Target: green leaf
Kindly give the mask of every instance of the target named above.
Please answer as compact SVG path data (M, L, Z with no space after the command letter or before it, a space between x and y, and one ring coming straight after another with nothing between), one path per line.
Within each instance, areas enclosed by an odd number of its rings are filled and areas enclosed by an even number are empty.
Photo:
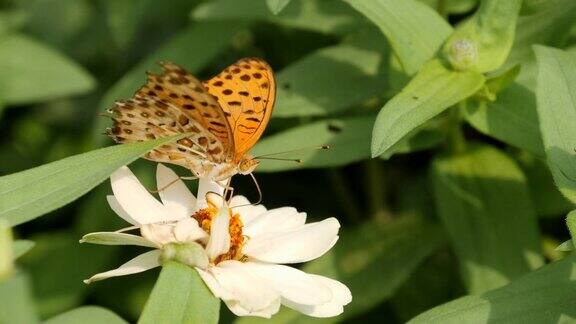
M80 241L80 243L87 243L103 245L131 245L156 248L158 247L153 243L140 236L131 234L115 232L95 232L84 235Z
M452 31L452 27L433 10L420 2L412 0L344 0L378 26L389 41L405 72L411 75L420 70L424 63L433 57L444 41Z
M28 324L39 323L34 306L33 299L30 290L30 284L27 276L22 273L17 273L8 280L0 282L0 300L2 301L0 304L0 323L24 323Z
M126 0L122 1L107 0L101 1L101 5L106 13L105 16L108 27L117 46L121 49L127 49L133 40L138 31L141 24L145 17L148 10L153 2L150 0Z
M102 323L111 324L125 324L129 323L111 311L101 307L91 306L85 306L64 313L54 317L44 322L44 324L74 324L78 323L87 324L98 324Z
M576 117L576 53L572 54L555 49L535 45L535 50L538 63L537 100L537 106L541 130L548 163L556 183L562 193L574 203L576 199L576 161L574 157L574 152L576 140L576 130L572 122Z
M517 18L522 4L522 0L510 0L506 1L494 0L483 0L479 8L472 18L459 25L444 45L443 52L456 70L472 70L480 72L488 72L499 68L506 60L513 44Z
M276 15L280 13L290 2L292 0L266 0L266 3L271 12Z
M402 91L384 105L378 115L374 126L372 138L372 156L375 157L386 153L395 144L416 128L423 124L449 107L465 99L475 93L484 84L484 76L478 73L469 71L461 72L448 70L439 60L433 60L425 65Z
M317 51L290 65L277 74L278 91L274 117L284 117L324 115L341 111L381 94L386 84L385 77L379 74L379 69L382 59L381 55L375 51L362 49L347 45L338 45Z
M77 155L14 174L0 177L0 219L5 219L13 226L29 221L60 207L78 198L103 181L113 172L120 167L128 164L155 147L176 139L174 136L140 143L117 145Z
M244 25L237 22L203 22L192 25L170 39L166 44L139 63L112 86L105 94L100 104L100 111L104 111L112 105L114 101L132 97L135 91L146 83L146 71L156 68L159 61L171 61L186 68L190 72L194 73L204 67L229 46L235 36L243 29ZM99 136L104 128L109 124L109 120L101 119L96 123L95 132L97 142L103 142L103 137ZM209 42L203 41L210 38Z
M369 158L370 154L369 149L370 131L373 125L374 115L367 116L352 117L319 121L290 129L264 138L256 146L253 151L254 156L294 150L305 149L300 151L279 156L287 158L301 159L303 163L295 163L284 161L278 161L262 159L261 164L256 171L273 172L302 168L313 168L344 165ZM326 150L313 149L314 146L319 146L327 144L331 147Z
M10 277L12 275L14 268L13 262L14 256L12 236L12 232L10 227L5 220L0 220L0 283L6 278Z
M524 152L519 155L517 159L526 176L529 185L534 209L540 218L561 217L565 215L574 208L573 204L560 193L554 182L551 172L547 165L545 160L540 157Z
M534 52L532 48L533 44L538 44L552 46L558 46L563 45L573 23L576 12L576 1L570 0L549 0L545 1L533 1L537 4L536 8L530 9L526 14L519 17L516 30L516 35L513 46L506 63L503 67L505 69L517 64L522 64L522 70L517 80L523 85L531 89L535 89L537 68ZM523 6L527 7L527 0Z
M19 263L28 270L34 285L33 289L36 300L37 310L41 317L50 317L80 305L82 301L92 288L83 283L83 280L94 274L114 265L113 258L117 251L112 247L105 248L97 246L84 245L78 244L78 235L68 230L62 231L53 231L31 237L36 243L36 247L20 259Z
M555 251L566 252L574 251L575 247L573 242L571 239L562 243L556 247Z
M566 223L573 241L576 241L576 211L572 211L567 215L566 219Z
M18 105L54 99L60 97L82 94L95 88L95 81L83 68L54 50L39 42L19 34L4 35L0 40L0 90L0 97L6 105Z
M220 300L216 298L204 283L197 271L192 268L176 262L169 262L163 265L162 271L138 322L139 324L154 323L189 323L193 324L198 323L217 323L219 316Z
M480 132L509 144L526 150L540 157L544 157L545 153L540 130L536 104L536 98L534 93L525 87L517 83L511 85L498 94L495 101L479 100L475 99L467 101L463 110L467 122Z
M273 317L274 323L335 323L351 318L376 306L391 297L422 261L440 248L445 242L443 233L437 225L427 223L415 217L402 217L391 223L381 223L374 221L367 222L358 228L350 229L343 229L338 243L330 252L318 259L305 265L302 270L306 272L322 275L341 281L349 287L353 296L352 302L344 308L344 313L337 317L324 319L323 320L307 317L295 311L285 308ZM239 324L258 323L265 323L263 319L245 317L235 322Z
M388 150L385 154L379 156L384 159L389 159L392 155L399 154L411 153L433 148L445 141L446 133L434 128L426 129L426 128L421 130L417 129L412 136L410 134L405 137Z
M17 259L22 256L28 252L35 246L35 242L30 240L16 240L15 242L14 240L12 247L12 251L13 259Z
M356 27L360 20L356 13L347 6L339 1L332 1L328 2L319 0L292 0L289 5L285 7L280 15L274 15L269 9L266 2L261 0L245 0L241 1L233 0L215 0L201 4L194 9L191 14L193 19L198 20L223 20L225 19L247 21L265 21L281 25L311 30L326 33L331 33L342 34Z
M432 168L432 180L438 213L450 237L453 248L460 261L461 273L469 293L475 294L499 287L527 272L542 265L537 218L532 207L525 177L522 172L508 156L489 146L478 146L458 155L437 157L434 161Z
M409 324L428 323L443 323L447 324L472 323L566 323L573 322L576 318L576 313L573 302L576 297L576 256L571 256L548 265L532 273L526 275L506 286L480 295L463 297L432 309L411 320Z

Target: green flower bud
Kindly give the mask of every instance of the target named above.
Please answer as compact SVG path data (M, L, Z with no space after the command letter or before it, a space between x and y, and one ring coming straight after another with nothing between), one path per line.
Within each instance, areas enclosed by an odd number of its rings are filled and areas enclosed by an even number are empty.
M448 58L450 62L454 69L462 71L467 70L474 70L478 63L478 49L476 44L474 41L467 39L460 39L455 41L449 46L448 53Z
M199 244L195 242L190 242L186 243L172 243L165 245L162 249L160 257L160 264L171 260L193 267L197 267L203 269L207 268L209 264L209 260L204 248Z

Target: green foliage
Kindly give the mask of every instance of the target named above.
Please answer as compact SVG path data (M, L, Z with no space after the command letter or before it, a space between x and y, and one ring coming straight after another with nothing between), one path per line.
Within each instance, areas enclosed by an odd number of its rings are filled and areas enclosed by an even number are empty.
M554 49L538 46L535 48L538 64L537 105L544 145L548 162L556 183L563 194L573 202L576 202L576 165L574 161L574 142L576 142L576 131L572 126L571 122L576 116L576 72L576 55Z
M215 297L204 283L197 272L193 269L180 263L173 262L169 262L163 265L162 271L138 322L143 324L150 323L218 323L220 303L219 299Z
M81 196L104 180L113 172L121 166L128 164L151 149L161 144L175 139L173 136L162 139L146 142L100 149L68 158L25 171L0 178L0 218L6 220L12 225L17 225L40 216L66 204Z
M39 42L23 35L11 34L0 38L0 71L0 98L6 105L17 105L49 100L61 97L80 94L95 89L95 80L83 69L77 64Z
M372 1L352 0L344 0L376 24L389 41L403 68L409 74L414 74L432 57L452 30L450 26L434 11L415 0L398 1L394 0L376 0Z
M101 307L85 306L64 313L54 317L44 322L46 324L73 324L77 323L94 324L102 323L119 324L123 324L128 323L117 315L110 311Z
M420 315L408 323L461 323L465 322L484 323L548 323L571 322L576 318L576 314L571 301L576 295L576 283L575 279L576 269L575 257L571 256L565 259L546 266L532 273L526 275L506 286L483 294L472 296L466 296L435 308Z
M432 118L436 116L451 106L465 99L475 93L484 84L484 76L476 72L460 72L448 70L439 60L431 60L404 89L384 106L376 119L372 139L372 157L383 154L410 132Z
M0 4L0 224L0 323L166 323L263 322L256 317L235 318L212 294L192 268L169 262L160 270L113 279L87 286L81 281L98 272L114 268L154 245L132 232L112 232L128 225L108 207L106 195L112 194L106 178L120 166L128 164L147 189L155 188L154 164L138 158L164 141L115 146L103 133L111 120L98 117L117 100L129 98L145 83L147 70L158 72L158 61L171 61L186 68L200 80L207 80L241 57L262 57L274 68L277 81L277 101L269 125L251 153L261 161L256 174L265 207L293 206L307 214L309 223L333 216L341 223L339 242L326 254L297 268L339 280L351 288L353 300L338 317L315 319L284 307L271 321L281 323L415 322L436 323L547 323L575 321L574 262L576 183L576 24L575 0L242 0L167 0L161 4L152 0L8 0ZM234 192L255 200L259 196L250 178L239 176L232 181ZM190 176L188 169L173 167L179 175ZM108 246L79 244L79 240Z
M468 293L478 294L506 284L516 277L542 265L542 259L540 255L538 231L535 214L531 205L524 175L511 159L492 147L473 147L469 151L453 156L438 157L432 164L432 180L438 213L452 241L452 245L461 262L461 271Z

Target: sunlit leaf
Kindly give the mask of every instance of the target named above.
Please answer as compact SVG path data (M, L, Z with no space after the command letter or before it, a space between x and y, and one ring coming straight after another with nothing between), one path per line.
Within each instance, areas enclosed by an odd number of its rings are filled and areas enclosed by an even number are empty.
M266 154L298 150L292 153L278 155L278 157L301 159L302 163L287 162L262 159L261 164L257 170L266 172L281 171L299 168L313 168L344 165L370 157L369 146L370 134L374 119L373 114L368 116L352 117L337 119L325 120L300 126L273 135L260 140L253 151L254 156ZM326 144L330 146L328 150L313 149Z
M542 141L542 137L538 123L538 115L536 109L536 100L535 95L532 91L517 83L513 84L499 93L494 101L472 99L467 102L464 110L464 115L467 121L475 128L479 131L502 141L506 143L526 150L539 156L543 157L545 153Z
M480 72L488 72L499 68L505 61L513 44L517 18L522 4L522 0L510 0L506 1L492 0L485 0L480 2L480 6L472 18L459 25L447 41L443 48L444 53L455 68L461 70L472 70Z
M266 4L267 4L270 11L276 15L280 13L289 3L292 0L266 0Z
M556 183L563 194L573 202L576 202L576 161L574 154L576 139L576 129L572 123L576 118L576 54L569 53L554 49L536 45L535 50L538 62L537 106L541 130L548 163Z
M77 155L14 174L0 177L0 218L5 219L13 226L29 221L66 204L81 196L104 180L113 172L120 167L130 163L151 149L164 143L175 139L173 136L162 139L140 143L117 145Z
M409 74L414 74L432 57L452 31L451 26L433 10L420 2L412 0L374 0L370 1L358 0L344 0L377 25L390 42L392 48L398 57L404 70Z
M573 301L576 297L576 256L570 256L563 260L555 262L540 269L524 276L504 287L475 296L466 296L437 307L422 314L411 320L409 324L424 323L444 323L448 324L473 323L565 323L572 322L576 319L576 312Z
M433 162L432 173L432 180L438 213L450 237L453 248L460 261L461 273L468 291L473 294L481 293L502 286L530 270L542 265L543 261L540 252L540 242L536 215L532 207L525 177L519 168L508 156L489 146L472 147L466 152L456 155L439 157Z
M204 283L197 272L189 266L174 262L169 262L163 266L162 271L139 320L138 323L142 324L169 323L188 323L192 324L201 323L217 323L219 316L220 300L216 298Z
M338 45L317 51L290 65L277 74L277 81L278 89L276 106L273 117L282 117L324 115L334 113L353 106L381 94L385 86L385 77L379 74L379 69L382 59L379 53L346 45Z
M99 324L103 323L110 324L127 324L127 322L111 311L104 308L92 306L85 306L64 313L54 317L44 322L44 324L75 324L79 323L86 324Z
M0 220L0 282L7 278L11 276L14 269L13 262L14 257L12 233L11 229L8 224L5 220Z
M80 66L56 51L37 41L18 34L12 34L0 38L0 85L0 97L6 105L22 104L53 99L60 97L84 93L93 89L95 85L93 78Z
M420 126L449 107L465 99L476 92L484 82L484 76L475 72L458 72L449 70L438 60L434 60L426 64L402 91L384 105L377 117L373 130L371 151L373 157L386 153L395 144L416 128Z
M226 19L246 21L265 21L282 25L312 30L327 33L335 33L339 34L350 30L358 24L359 18L357 14L340 1L302 0L292 0L278 15L274 15L268 8L266 1L258 0L245 0L241 1L231 0L214 0L216 1L205 2L194 9L192 13L192 18L199 20L221 20Z

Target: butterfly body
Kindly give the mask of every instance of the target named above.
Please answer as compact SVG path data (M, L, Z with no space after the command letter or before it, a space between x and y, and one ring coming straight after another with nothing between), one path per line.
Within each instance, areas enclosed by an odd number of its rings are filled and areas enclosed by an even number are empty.
M217 181L226 179L236 174L250 174L259 164L248 152L261 136L270 118L275 100L275 82L272 70L264 60L253 58L246 58L238 61L210 80L201 82L181 67L171 63L160 63L164 70L161 76L148 72L148 81L131 99L118 101L109 111L114 121L114 126L107 130L107 134L118 143L137 142L181 134L189 135L173 143L167 143L147 153L144 158L158 162L172 163L188 168L198 177L207 177Z

